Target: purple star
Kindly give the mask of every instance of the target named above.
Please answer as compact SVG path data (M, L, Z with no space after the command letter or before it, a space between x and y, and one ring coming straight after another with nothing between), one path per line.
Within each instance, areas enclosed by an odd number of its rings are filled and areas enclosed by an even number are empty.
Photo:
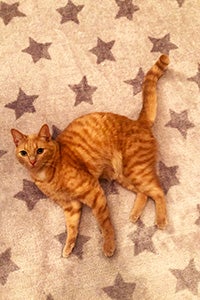
M107 196L108 196L112 194L118 194L118 192L116 184L114 181L109 181L105 179L100 179L100 184L104 191L106 195Z
M161 183L162 186L165 193L166 194L168 193L169 189L173 186L178 185L180 183L177 177L176 176L177 171L178 167L178 166L167 167L164 163L160 161L159 164L159 176Z
M177 269L170 269L171 273L176 277L177 281L176 288L176 292L186 289L193 293L194 295L198 295L198 284L200 281L200 273L196 268L194 263L194 259L191 259L188 265L183 270Z
M180 8L183 4L185 0L176 0L178 3L178 4Z
M164 126L168 127L175 128L181 133L184 138L186 138L187 134L187 130L194 127L194 124L190 122L188 118L188 114L187 110L182 111L181 113L177 113L171 110L170 109L171 120Z
M14 3L10 5L6 3L1 1L0 4L0 17L2 18L5 25L8 25L11 20L15 17L25 17L26 15L18 10L19 2Z
M79 24L78 15L79 12L83 9L84 5L80 5L76 6L73 2L69 0L67 5L65 7L61 7L56 10L62 15L61 24L62 24L66 22L72 21L78 24Z
M195 76L192 77L187 79L190 81L191 81L195 82L198 86L198 87L200 91L200 64L198 64L198 71Z
M76 106L82 102L86 102L92 104L93 104L92 97L93 93L96 91L97 87L88 85L87 79L86 76L84 76L79 84L71 85L68 86L75 92L76 96L76 100L74 106Z
M33 113L36 111L33 105L34 100L39 97L37 96L39 95L29 95L25 94L25 93L20 87L19 92L17 99L13 102L6 104L5 107L15 110L16 119L20 118L23 114L27 112L32 113Z
M12 272L19 270L19 268L11 259L11 250L10 248L8 249L0 255L0 283L3 285L5 285L7 281L9 274Z
M61 132L61 130L54 125L52 126L52 130L53 134L52 132L52 139L53 137L54 141Z
M151 37L149 37L150 40L153 44L153 49L152 47L151 52L160 52L160 53L169 55L169 52L174 49L175 49L179 48L174 44L170 42L170 35L169 33L164 36L164 37L159 39Z
M121 300L121 299L125 300L132 299L132 296L136 286L136 284L134 283L125 282L120 274L119 272L115 278L114 285L108 286L103 288L103 291L112 299Z
M7 151L1 150L0 151L0 159L5 153L6 155Z
M14 197L15 198L26 202L27 207L29 211L32 210L37 203L40 199L45 199L48 197L42 193L34 183L25 179L23 181L23 190L17 193Z
M155 226L147 227L145 226L141 220L138 220L137 225L137 230L127 236L133 241L134 245L134 254L135 256L146 250L146 251L154 253L156 253L156 251L154 245L152 241L152 238L156 231L157 230Z
M112 48L115 42L113 39L112 41L105 43L107 42L105 42L99 38L98 38L97 42L97 46L89 50L91 52L97 56L97 64L99 64L103 62L105 60L115 61L115 59L111 51Z
M29 38L29 47L26 48L21 51L27 53L31 55L34 63L35 63L41 59L42 58L48 59L50 60L51 58L48 52L48 49L52 43L39 43L35 41L35 40L30 37Z
M119 6L119 10L116 16L116 18L125 17L127 17L127 19L132 20L133 18L133 14L140 9L139 8L139 7L133 4L132 1L133 0L123 0L125 1L119 0L115 0L116 4Z
M79 259L82 259L83 257L83 248L85 244L86 243L91 239L90 237L82 235L79 235L77 239L77 241L72 253L72 254L76 255ZM60 234L56 236L55 236L57 240L61 243L64 248L67 236L67 233L65 232Z
M134 79L123 81L126 83L133 86L133 95L135 95L141 92L142 90L142 85L144 78L145 75L142 69L143 68L139 68L139 70L135 78Z
M196 225L200 225L200 204L197 205L197 211L198 209L199 216L197 220L195 222Z

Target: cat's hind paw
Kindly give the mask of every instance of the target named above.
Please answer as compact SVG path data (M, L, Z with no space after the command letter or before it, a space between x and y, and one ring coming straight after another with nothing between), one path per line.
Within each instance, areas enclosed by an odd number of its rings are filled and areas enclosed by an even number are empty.
M115 243L116 242L113 240L108 241L104 242L103 248L103 252L106 257L110 257L113 256L114 253L116 248Z
M72 245L65 245L65 246L62 252L62 257L65 258L69 257L70 253L71 254L74 247L74 244L70 244Z

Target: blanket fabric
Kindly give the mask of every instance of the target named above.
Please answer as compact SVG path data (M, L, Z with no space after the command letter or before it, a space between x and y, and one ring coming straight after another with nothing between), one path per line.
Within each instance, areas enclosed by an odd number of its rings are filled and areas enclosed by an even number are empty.
M0 2L0 158L1 184L0 207L0 300L77 300L116 299L121 300L136 299L167 300L200 299L200 198L199 189L200 171L199 139L200 87L200 17L200 0L72 0L18 0L5 0ZM168 228L162 232L154 226L155 211L153 201L149 200L144 212L137 224L132 224L128 219L136 195L111 182L103 181L102 185L106 193L117 238L117 250L113 258L105 258L101 251L101 237L95 220L90 210L84 206L78 241L72 255L67 259L60 257L66 234L63 211L40 192L32 182L26 171L15 159L10 129L14 127L25 133L37 132L43 123L49 123L54 137L76 117L94 111L111 111L136 119L141 106L141 84L145 73L159 57L161 53L169 54L171 62L169 68L158 84L158 110L154 131L159 146L158 163L158 171L166 196L168 211Z

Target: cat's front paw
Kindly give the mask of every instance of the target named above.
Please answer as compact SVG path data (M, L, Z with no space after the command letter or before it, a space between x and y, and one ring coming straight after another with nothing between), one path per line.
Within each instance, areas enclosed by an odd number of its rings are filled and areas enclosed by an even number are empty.
M65 246L62 252L62 257L65 258L69 257L69 256L71 253L74 247L74 244L70 244L72 245L65 245Z
M166 228L167 224L167 219L165 216L161 218L158 218L156 222L156 227L157 225L158 229L163 230Z
M116 242L111 240L109 241L105 241L103 247L103 252L106 257L110 257L113 256L114 253L116 248L115 243Z

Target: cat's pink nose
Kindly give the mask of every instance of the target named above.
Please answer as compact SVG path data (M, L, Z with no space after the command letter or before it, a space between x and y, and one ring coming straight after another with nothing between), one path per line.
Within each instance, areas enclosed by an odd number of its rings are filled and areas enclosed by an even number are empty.
M30 162L34 167L34 165L36 162L35 158L34 160L30 160Z

